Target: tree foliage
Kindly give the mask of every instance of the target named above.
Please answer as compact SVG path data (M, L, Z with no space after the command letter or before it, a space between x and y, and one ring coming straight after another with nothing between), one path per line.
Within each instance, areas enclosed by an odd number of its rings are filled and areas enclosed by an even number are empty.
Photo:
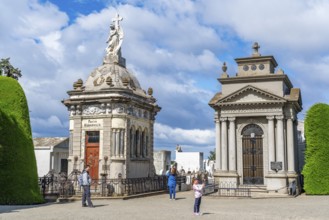
M37 169L32 138L31 130L28 107L24 92L18 82L11 78L0 76L0 187L1 191L0 196L0 204L6 204L10 205L17 204L33 204L43 202L38 185Z
M329 171L328 173L329 162L329 105L320 103L314 105L308 110L305 121L305 132L306 142L305 161L305 165L303 170L304 180L304 189L307 194L316 194L320 195L329 194Z
M5 58L7 59L1 59L0 62L0 75L10 77L15 79L18 80L18 78L22 76L21 74L21 70L17 68L13 67L9 60L11 59L9 58Z
M214 150L209 152L209 154L208 159L211 160L216 160L216 149L214 149Z

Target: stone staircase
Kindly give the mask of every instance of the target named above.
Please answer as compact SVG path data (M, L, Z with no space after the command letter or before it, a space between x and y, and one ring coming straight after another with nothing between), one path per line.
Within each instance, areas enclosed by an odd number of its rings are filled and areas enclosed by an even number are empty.
M279 190L272 190L274 191L267 190L265 186L259 185L253 185L255 186L250 186L251 198L255 199L258 198L293 198L296 196L292 196Z

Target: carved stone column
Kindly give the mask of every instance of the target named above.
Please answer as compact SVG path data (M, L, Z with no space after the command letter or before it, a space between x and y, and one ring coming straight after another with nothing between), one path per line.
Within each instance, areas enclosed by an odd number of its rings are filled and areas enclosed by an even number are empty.
M227 155L228 157L227 150L227 119L226 117L222 118L224 117L220 118L222 128L221 129L221 139L222 137L221 146L221 161L222 159L221 169L222 171L226 171L228 170Z
M288 118L287 121L287 151L288 169L288 173L295 173L295 169L294 144L294 131L293 122L293 118Z
M220 170L221 165L220 162L221 162L220 157L221 157L220 148L221 144L220 143L221 139L220 138L221 135L220 130L220 121L218 117L218 113L216 111L215 118L215 126L216 124L215 130L216 128L215 133L216 148L215 152L216 150L216 159L215 168L216 170Z
M236 142L235 125L235 117L230 117L229 120L229 170L232 171L236 171Z
M278 162L282 162L282 168L281 172L285 170L284 150L284 146L283 123L283 116L281 115L282 116L278 116L274 117L277 119L277 133L276 150L276 161Z
M269 167L269 171L271 171L271 162L274 162L275 160L275 142L274 125L274 116L267 116L268 122L268 149Z

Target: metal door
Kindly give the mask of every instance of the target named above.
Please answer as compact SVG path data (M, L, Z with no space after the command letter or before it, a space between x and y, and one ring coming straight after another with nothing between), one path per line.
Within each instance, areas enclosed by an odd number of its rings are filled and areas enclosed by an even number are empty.
M242 141L243 163L243 184L264 184L263 163L263 136L262 138L263 133L262 129L256 124L249 124L243 129L242 134L243 136Z

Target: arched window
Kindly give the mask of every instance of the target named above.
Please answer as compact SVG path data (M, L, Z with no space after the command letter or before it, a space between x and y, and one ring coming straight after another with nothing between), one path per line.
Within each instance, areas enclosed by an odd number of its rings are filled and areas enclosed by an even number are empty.
M138 128L135 133L135 143L134 145L135 157L139 157L140 153L139 150L140 152L140 146L139 148L140 144L140 135L139 137L140 133Z
M142 131L141 138L141 146L140 144L141 150L141 157L145 158L143 157L145 157L145 133L146 132Z
M241 132L242 135L245 136L251 136L253 132L254 135L261 136L263 135L263 131L260 126L259 126L255 124L249 124L243 128Z
M143 132L143 141L144 139L143 144L143 153L144 157L147 157L148 155L148 130L145 128Z
M135 146L134 148L135 142L134 137L135 131L134 127L131 127L130 130L130 140L129 138L130 142L130 157L134 157L136 153L135 152Z

